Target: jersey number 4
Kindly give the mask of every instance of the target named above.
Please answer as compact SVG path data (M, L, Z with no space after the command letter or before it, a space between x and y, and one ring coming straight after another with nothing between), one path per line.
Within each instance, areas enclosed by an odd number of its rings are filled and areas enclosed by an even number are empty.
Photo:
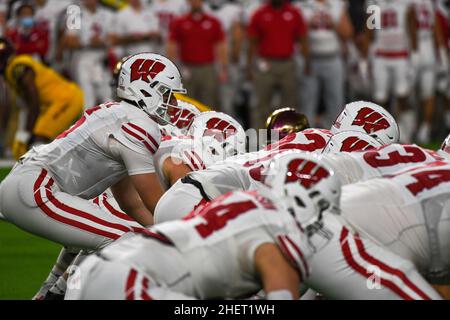
M203 218L204 222L198 224L194 227L202 238L207 238L213 233L225 227L228 222L249 211L258 208L254 201L250 200L223 204L224 200L229 198L232 194L228 194L198 209L193 211L182 220L194 219L199 217ZM258 198L258 202L262 202L263 206L269 208L273 208L272 204L265 202Z
M416 173L410 175L417 181L406 186L409 191L414 195L418 194L425 190L429 190L434 188L441 184L446 182L450 182L450 170L446 169L440 170L429 170Z

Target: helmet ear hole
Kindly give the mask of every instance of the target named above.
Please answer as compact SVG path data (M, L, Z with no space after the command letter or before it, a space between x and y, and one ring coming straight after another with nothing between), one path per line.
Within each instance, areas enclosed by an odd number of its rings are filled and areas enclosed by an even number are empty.
M297 206L304 208L306 207L305 203L302 201L300 197L296 196L295 195L294 199L296 203Z

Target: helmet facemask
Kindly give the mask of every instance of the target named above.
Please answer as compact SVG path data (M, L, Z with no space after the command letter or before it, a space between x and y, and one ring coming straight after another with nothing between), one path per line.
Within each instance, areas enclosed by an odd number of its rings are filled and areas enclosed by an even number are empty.
M174 94L176 92L183 93L183 90L176 90L172 89L168 86L162 83L155 81L150 86L154 88L160 98L160 102L157 105L152 114L157 118L157 122L161 125L171 125L175 126L177 119L170 115L176 115L179 109L176 98ZM154 101L150 96L142 99L146 106L148 105L146 100L148 98L148 103L152 103Z

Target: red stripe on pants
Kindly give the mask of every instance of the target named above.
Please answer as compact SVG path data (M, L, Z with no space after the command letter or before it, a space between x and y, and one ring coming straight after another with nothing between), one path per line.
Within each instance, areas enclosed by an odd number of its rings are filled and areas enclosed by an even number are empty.
M350 267L365 278L369 279L373 274L369 273L366 268L360 265L354 260L347 238L349 234L348 228L343 227L340 238L341 248L342 252L347 263ZM395 284L392 281L384 279L380 277L380 283L384 286L390 289L395 293L402 298L406 300L412 300L412 297L410 296Z
M131 269L128 276L126 281L125 292L126 300L133 300L135 299L134 294L134 288L136 280L137 275L137 271L135 269Z

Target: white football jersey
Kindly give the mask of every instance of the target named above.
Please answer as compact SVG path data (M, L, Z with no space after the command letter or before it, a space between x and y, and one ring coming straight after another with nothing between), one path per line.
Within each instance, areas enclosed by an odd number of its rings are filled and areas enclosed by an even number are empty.
M417 167L410 168L395 174L358 183L344 186L342 190L341 205L342 216L359 232L404 258L412 262L424 274L439 278L445 270L450 273L450 166L448 162L437 161Z
M420 58L420 62L422 66L427 67L433 67L436 62L436 53L434 33L434 29L436 21L436 7L431 0L414 0L418 31L417 29L418 50Z
M374 29L375 35L375 39L374 48L376 52L390 53L409 52L409 41L407 25L408 12L412 5L411 0L397 0L393 1L389 0L371 0L368 4L379 6L381 17L381 29Z
M91 40L95 35L106 41L111 30L115 30L113 26L115 22L113 13L98 6L95 12L90 12L86 7L81 6L79 27L65 29L67 33L77 35L79 38L81 45L86 47L76 51L79 56L83 57L96 58L104 56L105 52L104 48L91 48L89 47ZM67 22L68 26L72 23L73 17L69 16Z
M313 128L309 129L303 130L301 132L291 133L282 139L267 146L264 150L285 149L293 149L315 153L321 153L325 147L328 141L333 135L330 130L322 129Z
M160 30L164 39L167 37L169 26L173 19L187 11L187 5L185 1L181 0L153 0L152 3L152 9L158 17Z
M114 33L123 36L139 34L155 33L159 32L159 23L157 15L148 6L144 6L143 11L137 11L130 7L126 7L115 14ZM131 45L122 46L123 55L126 56L143 52L151 52L155 51L155 47L152 41L146 40L139 43L134 43Z
M421 40L422 41L433 41L434 28L435 20L435 7L432 0L414 0L414 5L416 14L418 31L418 36L419 44Z
M212 199L227 192L237 190L247 190L254 189L262 180L262 172L276 155L292 149L315 153L321 153L331 135L328 130L316 129L308 129L300 132L290 134L277 142L267 146L265 149L255 152L234 156L210 166L206 170L190 173L190 176L201 183L207 195Z
M242 21L243 10L240 6L234 3L225 3L217 9L213 9L210 5L206 7L206 11L214 16L221 22L223 30L229 36L232 27L234 23Z
M301 2L294 3L299 7L304 18L308 25L308 32L310 49L311 55L328 55L340 53L341 47L340 40L334 26L338 24L346 9L345 1L339 0L327 0L323 2L315 0L309 0Z
M255 270L254 263L254 255L257 248L264 243L277 243L287 259L297 266L304 279L309 273L308 262L311 252L306 236L300 229L291 215L283 210L277 209L271 200L264 198L254 192L236 192L227 194L206 205L195 210L188 216L182 220L178 220L155 225L149 230L169 239L182 255L184 265L179 266L184 270L187 268L194 281L196 297L201 299L217 297L225 297L236 298L249 295L261 289L260 279ZM100 253L108 260L125 259L127 264L131 264L150 275L158 282L165 278L164 274L165 270L160 267L155 266L153 259L146 259L148 248L145 244L151 241L144 235L110 245Z
M328 154L322 155L321 159L333 168L335 172L340 179L342 184L349 184L374 178L393 174L408 167L422 165L440 160L444 160L436 151L428 150L415 145L392 144L370 150L350 153L344 152L333 154Z
M410 168L384 177L389 179L393 183L397 185L402 192L405 203L422 202L428 199L442 194L449 193L450 189L450 163L443 161L436 161L419 166Z
M32 149L26 156L27 163L44 167L48 170L62 191L86 199L92 199L127 175L132 175L155 172L153 161L153 156L159 147L160 139L160 134L158 126L145 112L123 101L119 103L111 103L103 104L85 111L83 116L71 127L49 144ZM125 147L127 154L123 155L118 143Z
M63 14L67 13L67 8L73 3L69 0L46 0L42 6L36 6L35 18L37 23L41 24L46 26L49 31L50 42L50 46L48 55L49 61L52 61L53 55L55 48L57 40L57 23Z
M200 148L199 144L196 144L192 138L187 136L180 136L176 137L170 136L163 136L160 146L154 157L155 165L155 169L162 184L166 191L170 186L170 184L164 174L164 162L168 157L172 157L174 161L178 161L188 166L193 171L206 169L210 163L208 155Z

